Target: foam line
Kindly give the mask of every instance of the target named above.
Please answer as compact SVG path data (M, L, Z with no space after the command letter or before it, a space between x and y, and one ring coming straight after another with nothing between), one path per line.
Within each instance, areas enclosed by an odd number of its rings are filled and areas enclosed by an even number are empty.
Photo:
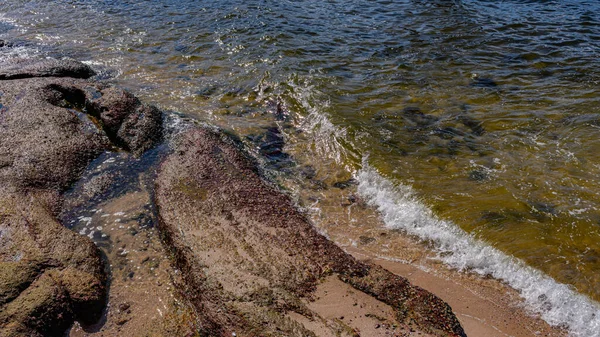
M364 162L361 170L357 172L358 192L365 201L379 211L387 228L400 229L423 240L431 242L438 253L438 258L452 267L462 271L468 270L483 275L488 275L505 282L520 292L528 308L540 315L542 319L554 326L566 327L572 336L583 337L600 337L600 304L577 292L567 285L559 283L544 273L527 265L523 261L507 255L495 248L475 238L451 222L438 219L428 207L416 198L410 186L393 184Z

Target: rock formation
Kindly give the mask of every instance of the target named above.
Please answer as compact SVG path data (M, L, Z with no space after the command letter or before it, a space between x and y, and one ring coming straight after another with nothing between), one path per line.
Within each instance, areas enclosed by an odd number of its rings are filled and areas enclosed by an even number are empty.
M118 117L111 119L107 117L129 94L75 77L87 78L95 73L86 65L73 61L49 61L15 60L0 67L0 336L60 336L76 320L84 324L91 324L98 320L105 304L107 275L99 251L90 240L67 229L55 219L61 207L60 193L78 178L91 160L102 152L119 146L134 152L142 152L160 140L161 122L159 110L137 103L128 110L115 113Z
M197 128L183 133L172 143L172 151L160 165L154 200L158 209L159 229L164 242L182 276L179 291L195 310L194 318L186 318L186 327L192 326L200 336L299 336L359 335L340 321L327 318L313 304L326 287L346 287L391 313L394 332L409 333L413 328L433 336L466 336L448 305L431 293L412 285L405 279L378 266L358 261L319 233L297 209L288 196L263 179L256 164L233 138L215 130ZM56 218L62 207L62 194L79 179L90 162L107 150L128 151L136 157L155 145L162 139L162 116L160 110L142 103L127 91L86 80L95 73L86 65L73 61L41 60L14 60L7 64L0 64L0 336L62 336L75 320L84 325L98 322L106 303L108 270L94 242L63 227ZM122 304L118 309L126 313L130 304ZM113 326L125 324L124 318Z
M176 141L173 152L161 165L156 184L156 202L159 211L160 227L166 243L171 249L185 280L186 291L198 312L201 333L212 336L231 336L233 332L243 336L305 336L314 334L288 315L295 312L311 320L318 320L318 314L307 307L312 295L326 277L332 276L394 308L397 322L439 336L465 336L464 332L449 306L431 293L409 284L407 280L375 265L361 263L320 234L294 206L290 198L262 179L255 164L228 136L206 129L198 129L187 132Z

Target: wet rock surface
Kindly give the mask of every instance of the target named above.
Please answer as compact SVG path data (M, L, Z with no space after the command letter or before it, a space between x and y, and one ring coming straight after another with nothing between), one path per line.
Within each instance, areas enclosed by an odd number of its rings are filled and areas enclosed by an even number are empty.
M94 244L85 238L68 230L55 220L45 200L34 195L23 195L2 189L0 195L0 336L59 336L76 320L88 325L99 319L105 302L106 278L101 257Z
M17 79L40 77L66 77L86 79L95 75L95 72L88 66L80 62L73 60L62 60L48 59L44 60L22 59L16 59L4 62L1 66L0 73L0 80ZM9 43L2 41L2 46L10 47Z
M321 235L295 207L290 198L263 180L254 162L229 138L208 129L199 129L186 132L177 140L172 154L161 164L157 178L155 198L159 217L159 227L184 280L182 287L197 310L201 335L222 336L236 334L250 336L299 336L314 335L318 329L312 329L296 315L312 321L324 320L322 315L310 308L311 298L327 276L336 277L353 288L393 308L398 328L408 332L412 327L437 336L465 336L464 331L448 305L432 294L410 284L407 280L380 267L358 261ZM327 335L336 333L326 329Z
M74 109L57 106L60 102L65 104L71 91L83 94L80 88L87 86L87 82L70 79L56 79L48 78L11 81L0 81L0 101L3 107L0 117L0 137L3 141L0 145L0 178L5 184L9 183L23 188L28 187L59 190L65 188L81 174L90 160L112 145L103 132L96 127L88 115Z
M154 146L157 142L161 140L162 128L161 120L162 120L161 112L155 107L141 103L137 98L130 93L120 89L110 87L101 91L99 98L92 101L92 105L91 110L95 111L102 122L106 133L119 145L139 155Z
M61 209L61 193L79 178L89 163L104 151L125 147L113 140L107 133L97 109L105 109L103 102L97 102L106 86L80 79L92 76L94 72L84 64L67 60L12 60L10 64L0 64L0 336L60 336L77 320L83 325L92 324L100 318L106 303L107 275L101 254L92 241L64 227L56 218ZM154 108L141 105L140 109L126 112L118 130L124 134L123 139L127 150L142 151L154 145L159 138L148 133L160 130L160 112Z

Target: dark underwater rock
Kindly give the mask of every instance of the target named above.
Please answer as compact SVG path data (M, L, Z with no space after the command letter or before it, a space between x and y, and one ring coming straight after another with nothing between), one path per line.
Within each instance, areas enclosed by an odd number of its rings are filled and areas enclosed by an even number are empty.
M415 107L407 107L403 109L402 114L404 118L408 123L413 125L419 128L427 128L432 126L440 119L433 115L424 114L419 108Z
M255 164L232 139L208 129L195 129L180 135L170 156L161 164L156 183L155 200L159 216L159 227L185 281L185 292L198 312L201 335L222 336L236 334L252 336L267 335L305 336L313 333L289 318L288 313L298 313L305 317L319 317L316 313L307 308L303 301L311 296L324 278L333 276L368 295L393 307L398 321L439 336L465 336L463 329L447 304L432 294L409 283L406 279L375 265L359 262L316 231L310 222L296 209L291 199L262 179Z
M332 185L334 188L345 189L349 187L354 185L358 185L358 181L356 179L352 178L350 179L336 182Z
M471 130L473 135L478 136L482 136L485 132L485 130L482 122L475 119L469 116L465 115L461 115L458 117L458 121L460 122Z
M471 87L484 88L496 88L498 85L495 81L489 78L475 78L470 84Z

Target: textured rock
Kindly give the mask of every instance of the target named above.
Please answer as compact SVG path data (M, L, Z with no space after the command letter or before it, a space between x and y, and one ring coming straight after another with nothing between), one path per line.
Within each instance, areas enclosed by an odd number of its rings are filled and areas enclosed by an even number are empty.
M102 96L93 102L93 108L97 113L103 124L106 132L115 142L126 149L139 154L149 149L161 139L162 131L162 121L161 112L156 108L142 103L133 95L123 90L115 88L107 88L101 92Z
M10 59L0 64L0 80L19 79L39 77L68 77L85 79L96 75L94 71L88 66L80 62L72 60L63 60L47 59L43 60L21 59Z
M83 100L85 96L79 87L86 86L86 82L69 79L30 79L22 80L0 81L1 103L0 117L0 178L4 184L49 189L65 189L83 170L91 160L110 146L110 142L103 132L96 127L89 116L73 107L78 103L78 93ZM68 105L73 106L72 110L64 107Z
M393 307L398 322L438 336L465 336L464 331L448 305L432 294L411 284L405 279L377 266L359 262L317 232L304 216L298 212L289 198L262 180L255 164L227 137L206 129L196 129L181 135L171 155L161 165L156 184L156 201L161 231L185 279L186 291L198 312L202 334L214 336L230 335L234 332L247 336L298 336L311 334L300 324L289 319L287 313L295 313L308 317L316 316L304 304L325 277L333 275L357 289Z
M90 161L100 153L116 145L139 154L155 145L161 139L162 131L161 112L156 108L140 104L120 110L120 118L108 119L105 113L118 104L128 107L128 99L130 95L121 90L122 103L112 98L105 106L102 93L113 91L86 81L67 78L46 78L4 81L0 81L0 137L0 178L3 182L27 187L61 189L66 187L80 175Z
M122 118L106 126L100 113L111 109L102 102L103 92L112 92L104 86L83 80L62 76L88 77L94 74L86 65L72 61L19 61L9 66L0 65L0 156L0 336L60 336L76 321L90 325L100 318L106 299L106 276L100 253L90 240L67 229L55 219L61 207L60 194L79 178L89 163L104 151L120 147L139 154L159 141L162 130L160 111L155 108L139 104L131 109L124 108L121 112ZM111 100L112 106L120 104L127 107L129 94L123 93L124 101Z
M23 195L0 188L0 336L41 336L60 335L76 320L86 324L94 323L100 316L104 305L106 281L101 258L94 244L88 239L70 231L54 220L53 216L43 198L32 195Z

